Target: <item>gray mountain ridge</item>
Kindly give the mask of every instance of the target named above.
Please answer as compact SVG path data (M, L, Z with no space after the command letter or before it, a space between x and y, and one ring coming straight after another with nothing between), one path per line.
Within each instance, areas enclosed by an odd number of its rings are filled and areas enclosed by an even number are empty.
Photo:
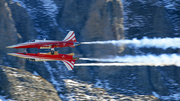
M53 101L61 100L65 101L70 100L131 100L153 101L164 100L179 100L180 98L179 92L180 88L179 73L179 68L175 66L156 67L146 66L122 67L81 67L75 66L74 71L68 71L62 62L33 62L20 58L9 56L5 53L18 52L22 52L24 49L7 49L4 47L11 45L24 42L30 39L39 39L62 40L70 30L74 31L79 42L97 41L116 40L125 39L123 38L131 39L136 38L140 39L146 36L150 38L155 37L179 37L179 24L180 26L179 13L180 9L178 5L180 2L177 0L155 0L151 1L147 0L139 0L135 1L123 0L90 0L86 1L78 0L46 0L46 2L43 0L1 0L0 3L0 65L0 95L4 96L8 99L17 100L55 100ZM131 49L125 46L118 47L108 44L106 45L82 45L75 48L66 48L56 49L60 53L67 54L73 52L79 57L90 58L102 58L109 55L116 56L122 56L127 54L132 55L146 54L150 52L155 54L168 53L179 53L179 49L167 49L165 50L153 48L147 48ZM28 51L32 53L40 51L37 49L29 49ZM87 63L91 61L78 60L76 63ZM23 89L24 93L21 92Z

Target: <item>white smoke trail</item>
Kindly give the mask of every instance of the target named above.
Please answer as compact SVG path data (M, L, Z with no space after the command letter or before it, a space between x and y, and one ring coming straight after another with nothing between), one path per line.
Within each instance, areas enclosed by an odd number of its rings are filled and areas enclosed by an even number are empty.
M150 54L147 55L133 56L128 55L120 57L121 56L117 56L104 59L92 58L79 58L82 60L96 61L107 62L116 62L131 63L144 63L156 65L169 64L173 64L179 66L180 66L180 55L174 54L163 54L158 56Z
M169 64L163 63L159 64L145 63L83 63L79 64L75 64L74 66L165 66L176 65L174 64Z
M103 41L87 42L81 42L81 44L112 44L118 46L126 44L131 46L140 48L141 47L145 47L149 48L152 47L165 49L170 48L177 49L175 48L180 48L180 38L156 38L150 39L146 37L142 38L144 39L139 40L135 38L131 40L126 39L122 40L117 40Z

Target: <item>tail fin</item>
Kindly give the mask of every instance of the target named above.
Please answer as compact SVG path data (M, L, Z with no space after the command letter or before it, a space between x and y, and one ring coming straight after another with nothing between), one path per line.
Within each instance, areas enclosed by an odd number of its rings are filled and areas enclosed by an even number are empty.
M66 41L77 42L74 31L69 31L69 32L66 37L65 37L63 41Z
M74 66L76 60L62 60L65 65L66 66L68 70L73 70Z

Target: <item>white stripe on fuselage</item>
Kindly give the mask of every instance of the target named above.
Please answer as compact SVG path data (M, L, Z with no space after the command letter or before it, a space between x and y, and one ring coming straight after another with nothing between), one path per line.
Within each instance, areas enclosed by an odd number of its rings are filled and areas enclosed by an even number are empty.
M59 60L46 59L34 58L32 58L37 60L35 61L61 61Z
M17 56L17 57L26 58L36 58L34 56L22 55L23 54L12 53L8 53L8 55Z
M41 43L52 42L59 42L61 41L51 40L38 40L34 42L31 42L22 43L15 45L7 46L7 48L13 48L23 46L27 46L31 44L36 44L40 43L43 44Z
M8 55L10 55L22 58L29 59L27 58L34 59L37 61L56 61L58 60L46 59L38 58L35 56L24 55L15 53L8 53Z

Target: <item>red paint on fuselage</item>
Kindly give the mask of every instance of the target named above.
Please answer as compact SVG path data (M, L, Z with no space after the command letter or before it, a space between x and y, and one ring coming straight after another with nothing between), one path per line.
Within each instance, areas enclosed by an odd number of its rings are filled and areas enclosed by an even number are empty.
M51 48L56 48L69 47L73 47L74 43L75 42L69 42L59 41L55 41L53 42L33 42L27 43L19 44L13 47L14 48L34 48L47 47L51 46Z
M61 54L55 55L51 55L40 53L34 54L36 53L25 53L27 54L21 53L16 53L25 57L27 57L25 56L29 57L42 59L46 59L59 60L73 60L73 55Z

